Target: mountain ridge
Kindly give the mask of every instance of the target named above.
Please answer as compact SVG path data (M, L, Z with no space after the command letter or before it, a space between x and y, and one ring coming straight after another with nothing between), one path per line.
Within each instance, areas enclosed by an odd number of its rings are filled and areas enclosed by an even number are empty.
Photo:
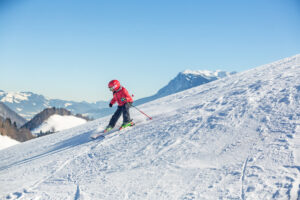
M31 92L4 92L2 89L0 92L0 102L4 103L13 110L20 115L28 120L32 119L38 113L47 108L54 107L67 109L76 114L89 115L89 111L103 107L107 105L107 102L103 101L98 101L94 103L89 103L85 101L80 102L64 100L56 99L51 99L42 95ZM89 116L92 117L94 116Z
M22 126L25 122L26 124L26 119L23 118L17 114L17 113L12 110L6 105L4 103L0 102L0 117L5 118L3 119L10 118L13 123L16 122L16 124L18 127Z
M32 119L22 126L22 128L26 128L32 131L41 125L53 115L68 116L72 116L84 119L84 120L89 121L89 119L79 114L75 115L72 114L72 112L66 109L62 108L58 108L52 107L54 108L47 108L42 111L33 117Z
M186 71L179 72L176 77L169 81L169 83L165 86L160 89L159 89L157 93L151 96L136 100L135 103L136 105L140 105L156 99L183 91L204 84L223 78L236 74L236 72L227 72L219 70L214 71L204 70L184 70Z

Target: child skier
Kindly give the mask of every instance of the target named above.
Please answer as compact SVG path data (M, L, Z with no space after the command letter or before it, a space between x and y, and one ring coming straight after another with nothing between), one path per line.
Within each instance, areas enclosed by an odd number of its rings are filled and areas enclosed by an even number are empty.
M129 109L133 101L132 97L131 97L126 89L122 86L121 86L119 81L117 80L111 80L108 85L109 89L113 92L113 97L111 101L110 102L109 107L112 107L114 103L118 102L118 107L114 114L113 115L109 123L109 124L104 131L104 132L108 132L109 131L113 128L120 117L122 113L123 115L123 123L121 127L120 126L120 130L127 127L131 126L135 125L134 124L130 118Z

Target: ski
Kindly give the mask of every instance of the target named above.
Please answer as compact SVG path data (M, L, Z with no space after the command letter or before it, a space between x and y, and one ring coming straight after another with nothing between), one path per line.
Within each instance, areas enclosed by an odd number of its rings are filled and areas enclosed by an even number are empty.
M110 131L105 132L105 130L103 130L99 132L94 133L89 137L94 140L101 137L101 136L104 137L105 137L105 136L118 131L122 131L131 127L135 126L135 123L132 122L130 126L128 126L122 127L122 126L118 129L115 128L110 130Z
M104 136L105 132L104 134L104 131L100 131L102 132L97 132L92 134L90 137L90 138L94 140L100 137L100 136Z
M89 137L92 139L96 139L102 136L102 137L106 137L105 136L114 132L118 131L118 129L112 129L112 130L105 132L105 130L99 131L94 133Z

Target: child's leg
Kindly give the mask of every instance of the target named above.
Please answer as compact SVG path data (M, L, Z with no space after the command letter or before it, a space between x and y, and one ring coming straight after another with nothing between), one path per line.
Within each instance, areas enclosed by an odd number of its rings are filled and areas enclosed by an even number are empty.
M123 106L121 107L123 107L122 112L123 110L123 124L126 123L130 122L131 121L130 116L129 110L130 106L130 105L131 104L127 103Z
M117 110L116 110L111 119L109 123L109 126L114 127L118 120L121 115L123 109L121 108L123 107L118 106Z

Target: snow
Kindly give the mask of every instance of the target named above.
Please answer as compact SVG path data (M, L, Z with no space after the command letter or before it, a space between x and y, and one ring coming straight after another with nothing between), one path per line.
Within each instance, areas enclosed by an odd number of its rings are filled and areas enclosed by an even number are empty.
M28 97L32 95L31 94L23 92L8 92L1 100L2 102L15 103L21 103L19 102L28 100ZM3 92L2 94L4 94Z
M300 55L285 59L184 91L150 102L138 107L154 119L149 121L134 108L130 109L136 126L120 132L116 131L96 140L90 140L89 136L105 127L109 120L109 116L76 127L47 136L38 138L0 151L0 199L137 199L181 199L242 199L299 199L300 164L299 159L300 93Z
M45 133L46 132L55 130L54 131L56 132L72 128L73 127L81 125L87 122L85 119L80 118L73 116L63 116L55 114L56 115L53 115L42 124L31 132L34 134L38 134L41 131Z
M67 107L72 105L72 103L65 103L64 107Z
M222 78L231 74L228 72L223 71L219 70L214 71L204 70L190 70L188 69L182 72L182 73L187 75L191 74L192 75L198 75L198 76L200 75L205 77L209 79L214 77L218 77Z
M0 135L0 150L7 148L14 145L19 144L19 142L15 140L8 137L9 136L4 136Z

